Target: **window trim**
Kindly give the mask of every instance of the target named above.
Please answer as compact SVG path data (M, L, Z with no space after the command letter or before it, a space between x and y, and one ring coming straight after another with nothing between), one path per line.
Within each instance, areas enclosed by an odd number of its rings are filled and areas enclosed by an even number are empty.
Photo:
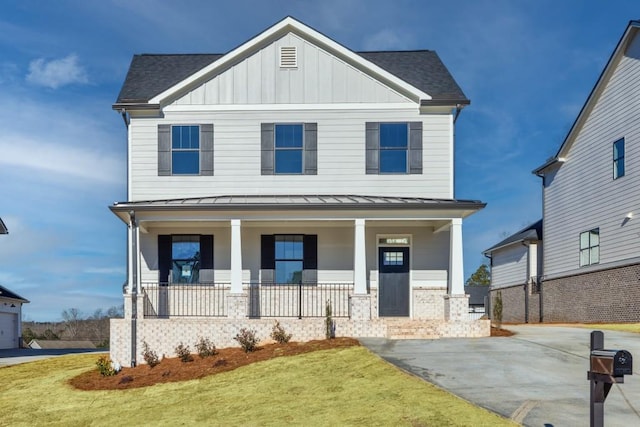
M304 123L292 122L280 122L274 123L273 142L274 158L273 171L274 175L305 175L305 139L305 128ZM299 126L301 131L302 141L301 147L277 147L277 130L279 126ZM301 163L300 172L277 172L277 157L278 151L299 151L301 159Z
M214 167L214 127L213 123L198 123L170 124L157 124L157 162L158 160L157 172L158 176L212 176ZM192 173L186 174L173 172L173 142L172 140L173 128L179 126L198 126L198 154L198 174Z
M409 122L382 122L378 125L380 126L379 141L378 148L379 152L378 161L379 161L378 168L379 174L383 175L402 175L410 173L410 135ZM406 129L406 136L405 145L400 147L392 146L383 146L382 127L390 125L404 125ZM383 153L400 152L400 151L404 152L404 171L382 171L383 157Z
M584 231L579 234L579 265L582 269L582 267L588 267L592 265L596 265L600 263L600 228L596 227L589 230ZM591 262L593 252L597 247L598 255L597 261ZM586 234L588 240L586 248L582 246L582 236ZM598 245L592 244L592 235L596 234L598 235ZM589 261L588 263L583 263L583 253L587 253Z
M170 148L171 176L197 176L201 175L201 171L202 167L201 162L202 131L200 124L170 124ZM186 127L196 127L198 134L198 145L197 149L189 148L190 149L178 148L174 148L174 144L173 138L174 132L174 128L184 128ZM176 173L174 170L174 156L173 156L175 152L197 152L198 156L197 162L198 170L196 173Z
M616 180L620 178L625 176L625 138L623 137L613 142L612 146L613 168L613 179ZM616 146L621 142L622 150L622 155L620 155L620 151L618 148L618 155L616 158ZM622 174L619 173L620 166L621 164Z

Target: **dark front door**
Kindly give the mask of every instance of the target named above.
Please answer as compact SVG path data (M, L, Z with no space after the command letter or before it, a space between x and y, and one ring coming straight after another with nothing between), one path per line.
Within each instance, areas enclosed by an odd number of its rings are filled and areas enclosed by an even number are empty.
M409 247L381 247L379 250L379 316L409 316L410 289L409 282Z

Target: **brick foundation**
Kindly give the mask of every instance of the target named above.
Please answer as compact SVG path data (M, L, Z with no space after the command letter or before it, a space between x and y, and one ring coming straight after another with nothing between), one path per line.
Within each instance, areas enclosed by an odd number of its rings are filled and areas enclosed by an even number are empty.
M493 290L490 292L491 298L491 311L495 306L498 290L501 293L503 310L502 321L509 323L539 323L541 314L540 307L541 293L532 292L531 285L524 285L524 284ZM491 318L493 318L493 313L489 313Z

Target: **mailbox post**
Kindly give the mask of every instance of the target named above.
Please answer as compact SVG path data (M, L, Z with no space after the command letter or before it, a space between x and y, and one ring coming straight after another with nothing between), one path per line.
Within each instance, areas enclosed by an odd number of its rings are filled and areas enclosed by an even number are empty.
M604 334L600 331L592 331L591 336L590 369L588 372L588 378L590 381L590 427L604 427L604 403L613 383L624 383L624 375L632 375L632 356L627 350L610 350L604 349Z

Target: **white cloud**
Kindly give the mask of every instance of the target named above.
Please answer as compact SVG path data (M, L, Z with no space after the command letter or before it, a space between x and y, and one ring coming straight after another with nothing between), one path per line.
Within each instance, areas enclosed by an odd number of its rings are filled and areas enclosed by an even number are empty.
M384 29L368 37L364 41L364 50L398 50L407 49L411 41L412 38L398 31L390 29Z
M55 59L47 62L43 57L32 61L29 66L29 73L26 77L27 81L34 84L48 87L53 89L70 84L83 84L88 83L88 78L85 70L79 63L77 55L71 54L66 57L59 59Z

